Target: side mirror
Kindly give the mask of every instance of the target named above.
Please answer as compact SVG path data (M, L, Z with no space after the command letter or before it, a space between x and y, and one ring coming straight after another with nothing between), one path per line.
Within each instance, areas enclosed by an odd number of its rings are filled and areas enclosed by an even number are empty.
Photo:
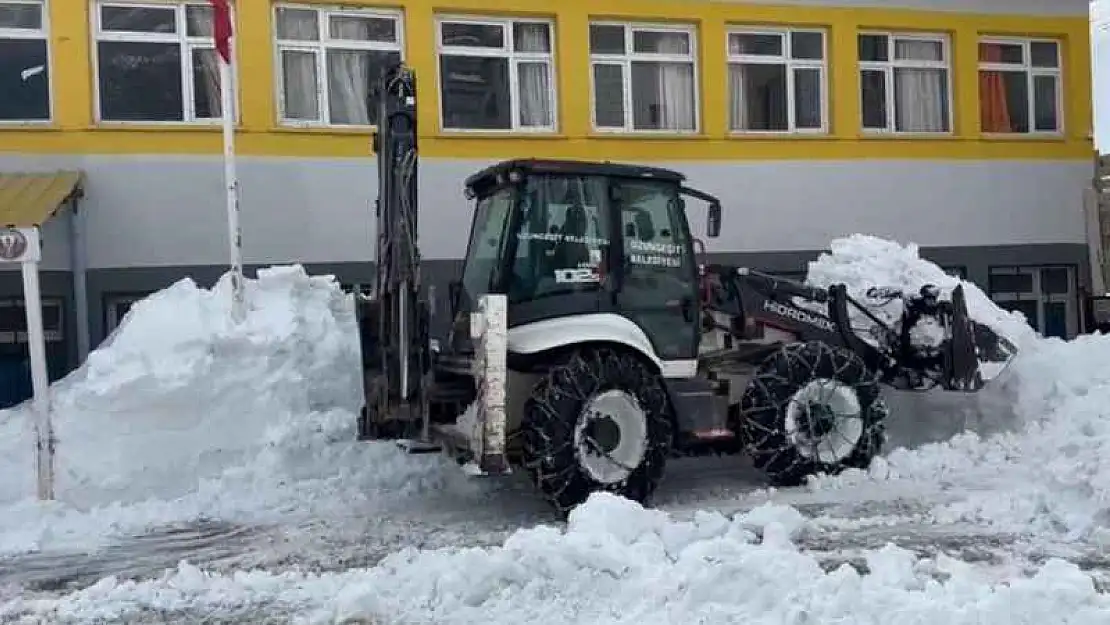
M709 206L707 217L707 236L710 238L717 238L720 234L722 223L722 208L720 202L711 202Z

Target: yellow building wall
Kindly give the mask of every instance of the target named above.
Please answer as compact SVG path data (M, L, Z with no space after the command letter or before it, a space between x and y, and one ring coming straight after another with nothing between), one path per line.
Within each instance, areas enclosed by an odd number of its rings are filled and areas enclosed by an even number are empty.
M417 74L422 156L489 159L526 156L657 160L928 158L935 159L1088 159L1091 153L1092 106L1088 24L1087 17L1020 16L885 9L758 5L672 0L556 0L523 4L508 0L408 0L398 3L346 0L343 5L403 8L406 61ZM434 16L437 12L546 17L555 19L559 130L554 136L508 136L504 134L444 133L439 128ZM590 124L588 22L598 18L690 22L698 27L698 84L701 91L701 134L692 136L596 134ZM828 27L830 133L819 136L741 137L727 133L725 32L729 24ZM91 68L90 2L50 2L54 126L0 129L0 151L57 154L90 153L218 154L222 151L219 127L93 124L93 74ZM888 137L864 135L860 129L859 76L856 58L856 32L862 29L943 32L952 37L954 133L943 137ZM980 36L1047 36L1063 40L1064 137L985 137L980 134L976 45ZM241 154L260 156L364 157L370 148L367 131L280 128L277 124L272 4L263 0L239 0L235 14L242 112L236 147Z

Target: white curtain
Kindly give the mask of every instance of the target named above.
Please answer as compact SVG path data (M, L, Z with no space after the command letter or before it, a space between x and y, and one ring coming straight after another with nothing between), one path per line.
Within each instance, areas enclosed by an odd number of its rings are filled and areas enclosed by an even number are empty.
M525 127L548 127L553 125L553 111L550 97L551 89L551 80L549 63L542 61L521 61L517 63L519 108L520 124ZM546 24L514 24L516 52L540 53L550 52Z
M319 98L318 100L319 86L316 53L311 51L286 49L281 52L281 68L283 79L283 90L284 118L303 121L320 121ZM302 41L318 41L318 24L315 12L293 11L278 11L278 31L282 39Z
M332 49L327 54L328 89L330 122L338 124L365 125L370 123L368 108L370 81L369 71L370 67L369 53L360 51ZM332 38L364 41L372 39L368 22L359 18L332 18L331 27Z
M745 67L738 63L730 63L729 68L728 103L730 114L730 128L734 130L749 130L750 123L746 98L745 79Z
M195 48L190 51L191 56L190 66L193 70L194 81L194 102L199 103L202 97L206 101L207 110L211 112L213 118L219 118L222 114L221 110L222 106L220 78L220 60L214 49ZM208 11L188 11L186 15L189 22L189 32L211 37L213 33L212 13Z
M939 68L918 68L896 67L894 71L896 106L896 130L908 132L942 132L947 130L947 112L946 71ZM896 44L896 58L923 61L943 61L942 48L938 43L930 41L898 40Z
M657 103L659 107L657 120L659 129L674 130L694 130L696 126L696 115L694 99L694 75L692 63L678 62L662 62L657 64L658 79ZM682 54L687 53L687 35L683 33L659 33L659 53Z

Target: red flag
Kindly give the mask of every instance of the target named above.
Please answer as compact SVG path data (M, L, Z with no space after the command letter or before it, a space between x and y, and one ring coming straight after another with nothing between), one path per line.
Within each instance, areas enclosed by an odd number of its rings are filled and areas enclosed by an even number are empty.
M230 39L233 35L229 4L227 0L208 0L213 8L213 34L217 51L229 65L231 62Z

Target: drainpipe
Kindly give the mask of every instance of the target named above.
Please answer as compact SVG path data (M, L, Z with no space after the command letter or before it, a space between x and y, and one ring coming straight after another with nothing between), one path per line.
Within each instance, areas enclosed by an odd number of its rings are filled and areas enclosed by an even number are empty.
M90 321L88 304L87 277L87 256L84 217L79 205L80 196L75 196L70 201L71 268L73 283L75 306L75 324L77 343L77 367L84 363L90 350Z

